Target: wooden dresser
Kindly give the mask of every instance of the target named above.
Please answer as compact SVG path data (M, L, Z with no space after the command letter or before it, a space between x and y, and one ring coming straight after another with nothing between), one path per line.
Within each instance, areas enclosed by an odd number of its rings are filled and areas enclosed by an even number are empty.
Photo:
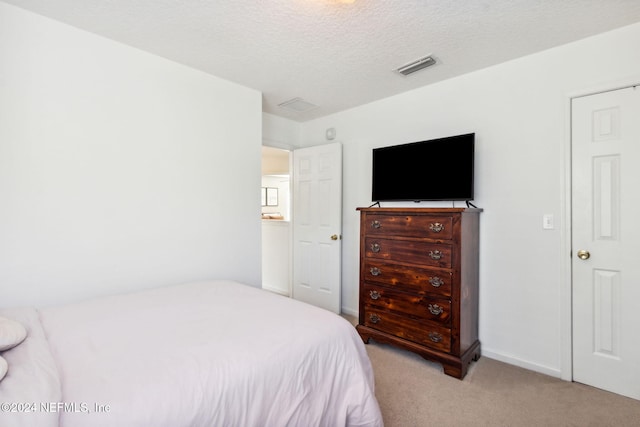
M446 374L461 379L465 376L470 362L480 357L480 343L478 339L478 235L480 209L443 208L359 208L361 216L359 323L356 328L366 344L370 338L412 351L427 359L441 363Z

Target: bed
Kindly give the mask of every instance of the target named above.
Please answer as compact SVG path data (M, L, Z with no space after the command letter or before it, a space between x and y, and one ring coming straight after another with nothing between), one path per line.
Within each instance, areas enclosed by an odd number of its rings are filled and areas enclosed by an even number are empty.
M0 383L0 426L11 426L139 426L143 427L222 426L383 426L375 395L372 369L362 341L351 324L335 314L285 297L231 281L209 281L161 288L37 310L33 308L0 310L0 315L24 324L29 334L21 344L2 353L9 366L7 375Z

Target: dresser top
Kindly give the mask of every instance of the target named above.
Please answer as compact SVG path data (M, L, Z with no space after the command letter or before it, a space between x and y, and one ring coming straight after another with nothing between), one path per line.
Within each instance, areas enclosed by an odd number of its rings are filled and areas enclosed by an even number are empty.
M392 208L388 207L383 208L381 207L360 207L356 209L361 212L374 213L400 213L398 212L419 214L420 213L441 213L445 214L458 213L479 213L484 210L480 208L414 208L396 207Z

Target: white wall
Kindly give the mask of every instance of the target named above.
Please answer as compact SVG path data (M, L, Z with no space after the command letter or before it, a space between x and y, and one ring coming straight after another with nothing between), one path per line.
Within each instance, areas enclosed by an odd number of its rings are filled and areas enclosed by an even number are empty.
M98 295L208 278L232 278L260 287L260 216L261 96L258 92L2 3L0 3L0 306L46 305Z
M267 113L263 113L262 131L263 133L263 143L268 146L290 150L299 147L300 140L301 124L292 120Z
M595 87L614 86L619 81L636 77L640 83L640 23L625 28L436 84L303 124L301 138L305 145L325 144L325 129L336 127L337 137L344 145L343 282L343 311L356 314L358 305L358 215L355 208L371 204L371 148L476 131L476 204L484 209L481 219L481 245L480 336L484 354L549 374L565 376L568 333L569 285L565 269L568 255L564 238L568 235L568 225L564 223L566 202L565 193L566 154L569 141L569 95ZM542 214L555 214L556 230L542 230Z

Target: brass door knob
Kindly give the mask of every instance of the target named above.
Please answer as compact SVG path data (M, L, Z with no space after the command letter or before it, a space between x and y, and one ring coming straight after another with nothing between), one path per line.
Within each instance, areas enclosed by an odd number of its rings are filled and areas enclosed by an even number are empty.
M586 250L579 250L577 253L577 255L580 259L585 260L587 260L589 257L590 259L590 252Z
M330 236L331 240L338 240L338 235L336 234L334 234Z

